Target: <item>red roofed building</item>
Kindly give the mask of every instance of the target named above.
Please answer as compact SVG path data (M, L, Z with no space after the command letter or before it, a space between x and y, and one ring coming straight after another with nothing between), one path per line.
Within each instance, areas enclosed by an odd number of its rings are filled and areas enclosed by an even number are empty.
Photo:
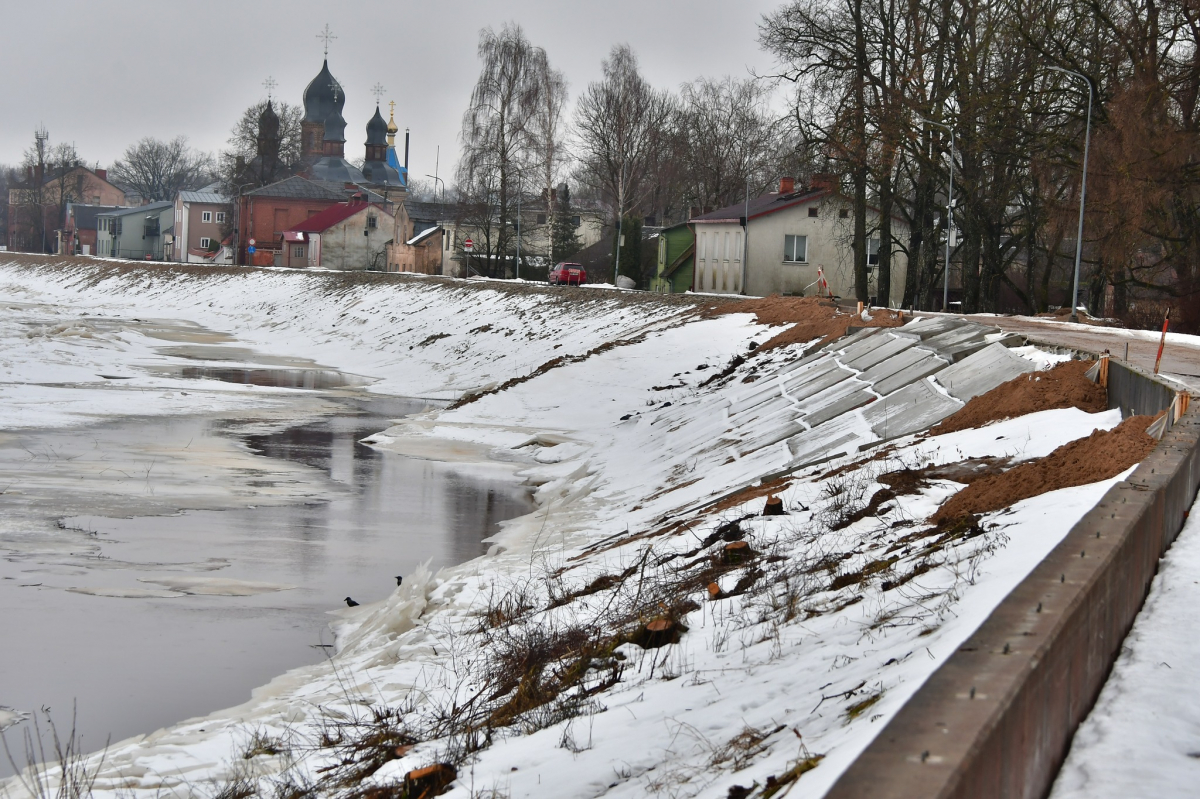
M330 206L281 232L279 242L282 253L281 265L287 267L319 267L343 271L387 271L387 245L393 241L396 227L395 218L380 204L366 202L361 196L354 196L347 202Z

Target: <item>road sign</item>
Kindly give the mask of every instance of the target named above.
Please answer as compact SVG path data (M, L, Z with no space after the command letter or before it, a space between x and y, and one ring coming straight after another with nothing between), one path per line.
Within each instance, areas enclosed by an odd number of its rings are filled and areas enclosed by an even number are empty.
M468 237L463 243L464 250L468 252L473 251L473 240Z
M248 240L248 245L253 248L256 244L256 241L253 237Z
M247 253L253 255L256 251L256 250L255 246L251 245L247 247Z

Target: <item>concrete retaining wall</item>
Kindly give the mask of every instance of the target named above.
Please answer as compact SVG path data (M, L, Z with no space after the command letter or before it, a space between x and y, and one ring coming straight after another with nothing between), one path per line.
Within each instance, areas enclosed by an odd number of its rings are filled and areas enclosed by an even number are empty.
M1123 419L1133 415L1155 415L1170 404L1174 396L1172 389L1152 376L1128 364L1114 358L1109 361L1108 386L1108 408L1121 408Z
M1066 755L1073 734L1092 707L1150 587L1159 559L1178 534L1200 484L1200 411L1185 413L1129 478L1113 487L1034 571L998 606L982 626L931 676L827 794L828 799L1037 798L1046 795ZM1110 406L1120 405L1124 413L1157 413L1169 404L1174 393L1150 377L1113 360L1109 374Z

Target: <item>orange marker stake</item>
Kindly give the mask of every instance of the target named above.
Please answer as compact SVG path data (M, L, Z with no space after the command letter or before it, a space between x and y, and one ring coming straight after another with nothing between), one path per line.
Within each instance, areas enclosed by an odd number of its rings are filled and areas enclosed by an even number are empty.
M1168 330L1170 309L1168 308L1164 321L1160 342L1154 368L1154 374L1158 375L1162 356L1165 344L1165 337Z

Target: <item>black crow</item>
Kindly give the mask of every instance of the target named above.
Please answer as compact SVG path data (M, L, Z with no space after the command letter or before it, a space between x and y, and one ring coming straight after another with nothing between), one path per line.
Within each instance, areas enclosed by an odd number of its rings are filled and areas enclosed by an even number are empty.
M397 576L395 578L396 580L396 584L398 587L402 585L403 576Z
M356 602L349 596L344 599L348 607L355 607L360 605L360 603Z

